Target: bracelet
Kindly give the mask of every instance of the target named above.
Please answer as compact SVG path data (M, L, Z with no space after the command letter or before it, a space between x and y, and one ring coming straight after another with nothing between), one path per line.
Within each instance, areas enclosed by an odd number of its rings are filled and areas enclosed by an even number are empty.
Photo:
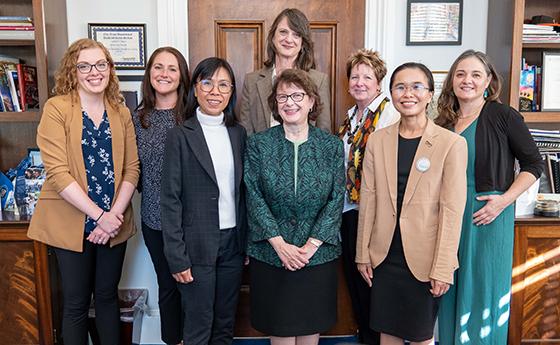
M101 218L104 214L106 212L103 210L101 211L103 212L99 215L97 219L95 219L96 224Z

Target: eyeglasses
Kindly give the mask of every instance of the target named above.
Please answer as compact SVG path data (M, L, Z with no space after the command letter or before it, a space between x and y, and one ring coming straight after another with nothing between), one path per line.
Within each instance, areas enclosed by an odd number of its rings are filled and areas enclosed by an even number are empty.
M79 72L85 74L90 73L93 67L95 67L98 72L103 72L107 70L110 66L110 63L106 61L101 61L94 64L84 63L80 63L76 66Z
M217 87L218 91L223 94L226 94L232 91L233 87L233 86L230 82L223 80L219 81L218 80ZM198 82L200 86L201 90L205 92L209 92L213 90L215 85L213 81L209 79L204 79Z
M300 92L296 92L289 95L285 94L277 94L275 98L276 98L277 103L281 104L282 103L286 103L288 99L289 98L290 98L295 102L301 102L306 94L307 93Z
M411 85L407 85L401 84L394 87L390 90L398 96L402 96L407 90L411 92L412 94L416 95L420 95L429 90L429 88L421 83L415 83Z

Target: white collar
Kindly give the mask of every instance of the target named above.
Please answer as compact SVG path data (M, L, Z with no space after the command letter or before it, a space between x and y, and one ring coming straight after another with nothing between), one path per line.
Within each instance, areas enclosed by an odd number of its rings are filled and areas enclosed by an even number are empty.
M367 108L373 112L378 108L381 103L386 97L386 95L382 92L367 106ZM355 110L357 106L358 105L355 105L349 109L347 113L348 113L348 116L351 116Z
M196 111L196 114L197 118L201 125L212 126L223 126L224 124L224 113L222 112L221 114L217 115L207 115L202 112L199 106Z

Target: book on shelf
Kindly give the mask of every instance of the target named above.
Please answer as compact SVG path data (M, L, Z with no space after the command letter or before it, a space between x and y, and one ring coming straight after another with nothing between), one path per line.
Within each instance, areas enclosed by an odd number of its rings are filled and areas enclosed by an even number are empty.
M536 111L536 104L535 100L536 92L536 66L532 66L524 65L520 77L519 100L519 111Z
M7 74L7 70L4 64L0 64L0 97L2 101L3 111L8 112L12 112L16 111L13 103Z
M7 40L33 40L35 37L35 31L33 30L0 30L0 39Z
M3 24L5 23L0 23L0 31L32 31L36 29L32 26L8 26Z
M32 109L38 109L39 104L36 67L24 65L19 59L10 57L0 56L0 95L2 100L0 110L4 112L11 111L24 111Z

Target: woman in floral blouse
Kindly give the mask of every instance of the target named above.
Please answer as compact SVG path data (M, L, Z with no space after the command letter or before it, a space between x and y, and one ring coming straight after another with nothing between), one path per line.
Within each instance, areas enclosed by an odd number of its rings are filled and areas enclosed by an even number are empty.
M80 39L70 46L63 57L56 75L55 96L46 103L38 129L37 139L47 175L27 236L54 247L61 275L63 306L62 336L66 344L86 345L88 341L87 330L88 313L92 292L95 299L96 322L101 344L119 344L119 311L117 290L126 248L126 240L136 232L130 201L139 177L139 166L134 129L129 111L123 104L111 56L103 45L90 39Z
M343 146L341 140L309 124L321 113L322 103L315 84L305 71L288 69L277 77L268 101L274 117L282 124L252 136L248 139L244 170L247 195L249 227L248 253L250 257L251 321L254 328L271 336L272 345L313 345L318 343L319 333L329 330L336 322L336 307L337 285L336 260L341 251L339 235L344 193L344 173Z

